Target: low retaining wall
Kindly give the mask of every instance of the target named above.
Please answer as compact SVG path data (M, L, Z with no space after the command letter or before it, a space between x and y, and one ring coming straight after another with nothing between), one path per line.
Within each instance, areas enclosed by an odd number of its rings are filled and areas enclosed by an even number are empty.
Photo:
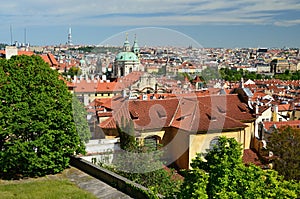
M100 180L121 191L134 198L139 199L151 198L155 198L155 196L150 195L150 190L145 187L119 175L106 169L102 168L87 161L81 158L77 157L71 157L70 162L71 165L84 172ZM157 198L163 198L163 196L161 195L157 195Z

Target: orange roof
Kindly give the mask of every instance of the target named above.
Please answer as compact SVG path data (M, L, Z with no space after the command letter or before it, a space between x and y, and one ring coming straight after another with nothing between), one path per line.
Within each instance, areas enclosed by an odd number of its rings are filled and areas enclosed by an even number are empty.
M51 61L52 65L58 65L58 63L53 54L49 53L47 54L50 61Z
M271 126L274 126L275 125L277 129L284 126L289 126L295 128L299 128L300 126L300 120L292 120L290 121L279 121L275 122L273 121L267 122L263 122L264 126L265 129L269 130Z
M219 130L221 131L225 130L241 128L240 129L247 127L248 126L239 121L229 117L226 114L226 110L214 110L215 106L210 106L207 104L202 103L202 100L198 98L188 98L180 100L180 105L175 114L172 122L172 126L176 128L185 130L191 132L203 132ZM222 113L225 111L225 114Z
M259 91L258 92L254 92L252 98L254 100L259 99L257 98L261 98L267 95L268 94L263 93L265 92Z
M283 111L287 111L291 110L291 105L289 104L279 104L278 107L278 111L281 111L279 112Z
M51 61L49 59L47 55L40 55L41 58L47 63L51 65Z
M98 81L96 80L97 81L92 80L88 80L82 79L83 80L79 80L73 81L73 83L75 87L74 91L78 93L95 93L97 88Z
M18 55L26 55L30 56L36 54L32 51L19 51L18 49ZM0 50L0 54L6 54L6 51L4 50Z
M105 93L110 92L110 93L114 92L118 92L122 91L123 88L124 90L124 84L123 84L119 82L99 82L97 85L97 87L96 92L99 93Z
M25 55L29 56L34 55L34 52L30 51L18 51L18 55Z
M53 54L49 53L41 55L40 56L41 58L52 67L56 67L58 64L58 63Z
M224 97L214 96L192 97L188 96L182 97L176 96L172 98L145 100L126 100L120 96L114 99L110 102L111 108L113 111L113 116L100 125L101 128L113 128L117 122L120 122L122 117L128 120L133 120L135 125L135 129L140 130L160 129L166 127L170 127L170 126L188 131L201 132L212 130L235 129L239 128L241 129L247 126L240 121L253 119L253 116L245 105L239 101L237 95L229 95Z

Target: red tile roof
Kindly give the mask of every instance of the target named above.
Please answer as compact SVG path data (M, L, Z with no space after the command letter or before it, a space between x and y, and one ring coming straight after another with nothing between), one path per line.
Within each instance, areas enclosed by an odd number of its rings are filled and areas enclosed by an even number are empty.
M239 121L247 121L254 120L255 118L251 111L246 104L241 102L236 94L231 94L229 95L213 95L198 97L199 102L206 105L208 107L212 108L212 109L217 111L220 113L225 113L226 115L227 116Z
M195 132L220 131L224 131L232 129L242 129L246 127L246 125L240 122L221 113L215 110L210 106L201 102L201 100L198 101L197 98L192 98L188 99L182 99L173 120L171 126L191 132Z
M18 51L18 55L25 55L29 56L34 55L34 52L30 51Z
M274 126L275 125L277 129L284 126L290 126L294 128L299 128L300 126L300 120L292 120L290 121L279 121L275 122L273 121L267 122L263 122L264 126L265 129L269 130L271 126Z
M131 118L134 117L133 121L135 122L136 128L136 129L140 130L157 129L161 129L169 126L178 106L179 99L175 98L170 98L172 99L150 100L133 100L129 101L129 111L131 115Z
M279 104L278 107L278 111L280 112L284 111L288 111L293 110L291 104Z
M82 80L77 80L75 81L74 79L73 83L75 87L74 90L74 91L78 93L96 93L97 85L98 85L98 81L97 80L93 81L95 80L90 80L80 79Z
M98 82L96 92L99 93L106 93L121 92L124 88L124 84L123 84L119 82Z
M240 121L244 121L252 120L253 118L248 109L244 104L239 101L237 95L232 95L223 97L217 96L191 97L179 97L177 96L172 98L145 100L126 100L120 96L106 102L110 104L101 103L101 106L109 106L113 111L113 116L100 125L101 128L112 128L116 126L116 122L120 122L122 117L128 120L133 120L135 125L135 129L140 130L147 130L160 129L170 126L188 131L203 132L210 130L221 130L242 129L247 126Z
M44 61L50 65L51 65L51 62L48 56L44 54L45 55L40 55L40 56Z
M261 166L263 165L258 156L256 152L255 152L251 149L245 149L243 152L243 158L242 156L243 163L247 165L252 164L256 165L257 166Z

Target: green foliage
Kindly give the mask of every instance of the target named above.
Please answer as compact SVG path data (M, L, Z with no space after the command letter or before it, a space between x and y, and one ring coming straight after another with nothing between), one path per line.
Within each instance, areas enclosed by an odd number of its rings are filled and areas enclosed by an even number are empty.
M217 79L221 79L221 76L219 72L217 67L209 67L205 69L201 72L201 76L206 82L210 80Z
M3 177L30 176L42 176L48 174L60 172L68 166L69 162L69 156L80 153L84 153L84 144L81 142L76 130L72 112L72 97L63 81L59 79L59 75L57 71L53 70L38 56L15 56L8 60L4 59L0 59L0 158L0 172Z
M191 163L192 168L185 176L184 182L181 187L181 193L177 194L178 198L197 198L193 195L197 193L205 198L217 198L221 199L226 198L273 198L295 198L299 197L299 191L295 191L295 188L298 188L300 184L292 181L284 181L282 176L279 176L277 172L272 170L263 170L257 166L251 165L247 167L242 163L241 154L241 148L239 143L233 138L220 137L216 146L205 155L205 161L200 153Z
M274 155L279 157L274 161L274 169L277 170L280 175L283 175L286 180L295 180L300 181L300 129L294 129L290 127L283 127L277 131L271 134L271 135L268 139L268 149L272 151Z
M36 179L34 180L26 180L19 182L12 182L0 184L1 199L23 198L38 199L44 198L51 199L64 198L81 199L85 198L86 199L95 199L96 197L92 194L81 189L66 179Z
M133 185L134 184L128 183L127 182L127 186L128 186L144 194L145 198L150 199L157 199L161 198L156 194L152 192L154 191L148 190L150 191L145 190Z
M184 171L184 175L185 177L184 181L181 186L181 189L173 195L177 195L177 198L186 199L199 199L199 198L203 199L207 199L208 197L207 193L206 192L208 181L208 174L207 174L202 170L198 168L195 168L188 171Z
M121 120L122 125L117 125L122 127L118 127L119 131L120 139L120 145L122 149L124 149L123 153L115 154L114 157L113 165L104 165L103 163L99 163L100 165L117 173L129 179L150 189L154 194L158 194L167 195L171 194L179 188L181 181L178 179L174 178L175 172L172 170L167 171L161 159L162 155L162 151L158 150L150 144L145 143L142 145L135 140L134 127L133 121L125 122L123 118Z
M250 72L246 70L242 70L242 69L238 71L232 70L228 68L223 68L219 70L219 71L221 78L227 81L240 81L242 77L247 80L248 79L253 79L251 80L260 79L271 79L271 76L266 75L262 74L258 74L254 72ZM295 71L297 72L292 73L288 70L286 70L285 73L281 74L276 74L272 77L275 79L286 80L299 80L300 78L300 71Z
M69 72L64 73L65 76L69 76L68 75L72 77L77 76L81 74L81 71L79 67L72 67L67 71Z
M121 119L121 124L118 124L117 127L120 139L120 145L121 149L128 151L134 151L137 149L138 145L135 138L134 124L132 120L128 121L125 121L123 117Z
M87 120L87 112L84 107L84 106L78 99L74 94L73 96L73 104L72 102L73 107L73 111L74 115L73 114L74 121L76 125L76 129L78 134L82 141L86 143L90 140L91 136L91 134Z
M80 47L76 49L75 48L71 48L68 50L72 50L75 51L73 50L77 51L76 50L85 52L89 53L93 51L95 48L95 47L90 46L86 46L84 47Z
M165 169L160 159L161 153L157 152L152 153L143 147L139 147L135 151L127 152L119 154L115 154L115 157L112 165L106 165L100 162L99 165L131 180L146 187L151 190L154 194L171 195L174 191L178 191L181 181L182 180L174 178L175 171L170 169L169 171Z
M1 51L3 48L4 50L7 45L8 47L8 44L0 43L0 47Z

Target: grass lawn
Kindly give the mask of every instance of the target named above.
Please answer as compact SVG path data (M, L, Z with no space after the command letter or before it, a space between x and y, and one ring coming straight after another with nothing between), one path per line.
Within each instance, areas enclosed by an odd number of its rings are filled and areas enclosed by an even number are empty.
M13 198L24 199L95 199L96 197L89 193L79 188L74 184L67 179L61 179L41 178L32 179L15 181L0 181L0 199L9 199Z

